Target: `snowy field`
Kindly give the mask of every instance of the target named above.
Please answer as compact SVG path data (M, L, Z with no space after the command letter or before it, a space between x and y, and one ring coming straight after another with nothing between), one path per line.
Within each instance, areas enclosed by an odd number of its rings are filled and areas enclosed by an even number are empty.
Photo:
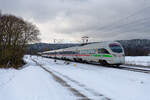
M150 56L126 56L125 59L125 63L128 64L132 65L136 65L149 66L150 68Z
M76 97L66 89L56 82L54 80L50 75L38 66L29 58L25 58L25 59L28 64L24 66L25 68L21 70L17 70L11 69L8 70L0 69L0 100L76 100Z
M23 69L19 70L10 69L6 70L4 69L0 69L0 100L78 100L82 100L82 98L80 98L67 88L62 85L57 81L56 80L52 74L53 74L65 81L68 85L75 89L79 92L84 95L90 99L95 100L150 100L150 74L148 74L117 69L106 67L91 65L75 63L66 64L62 61L57 60L57 62L54 62L54 60L40 57L32 56L33 57L28 56L24 56L27 63L24 67ZM43 69L35 63L32 59L36 61L37 63L41 65L47 70L48 70L53 73L51 74Z

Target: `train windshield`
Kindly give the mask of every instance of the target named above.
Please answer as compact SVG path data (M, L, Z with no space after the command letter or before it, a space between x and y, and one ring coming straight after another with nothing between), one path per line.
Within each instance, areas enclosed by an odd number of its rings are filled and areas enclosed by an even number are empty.
M112 51L118 53L124 52L123 51L119 44L110 44L109 46Z

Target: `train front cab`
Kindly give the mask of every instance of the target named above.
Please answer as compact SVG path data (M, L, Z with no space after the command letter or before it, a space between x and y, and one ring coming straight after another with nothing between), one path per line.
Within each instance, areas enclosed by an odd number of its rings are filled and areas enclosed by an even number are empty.
M112 56L112 61L110 63L114 65L121 65L125 63L125 56L123 48L119 43L111 43L110 45L109 43L110 52Z

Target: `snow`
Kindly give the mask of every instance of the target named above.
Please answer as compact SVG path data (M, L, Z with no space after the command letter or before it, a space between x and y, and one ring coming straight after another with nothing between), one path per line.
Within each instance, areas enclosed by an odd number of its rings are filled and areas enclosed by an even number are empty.
M56 71L57 76L58 75L69 83L73 86L80 89L81 90L79 87L75 86L76 85L72 83L66 78L62 76L67 76L71 79L76 81L83 85L87 88L104 95L106 97L108 97L114 100L149 100L150 98L149 91L150 93L150 75L148 74L136 72L127 71L118 69L102 67L98 66L83 64L76 63L72 63L68 65L65 65L63 61L58 61L57 59L57 63L54 63L53 60L49 59L41 58L37 58L35 57L36 60L48 69L54 71L52 72ZM83 93L85 92L86 94L86 91L83 91ZM76 66L73 65L76 64ZM57 74L60 73L62 74Z
M4 70L5 69L0 70L0 100L67 100L67 99L71 100L75 100L77 98L73 96L73 94L56 82L54 80L50 74L49 74L42 69L33 62L32 63L31 59L26 58L26 62L28 62L24 69L20 70L16 70L12 69Z
M55 63L53 59L44 58L35 56L29 57L31 56L25 56L25 60L27 63L24 67L24 68L19 70L9 69L0 69L0 100L77 100L80 98L76 96L70 91L68 89L57 82L56 82L54 78L51 74L47 72L34 62L31 60L34 59L39 64L51 72L62 79L73 88L74 88L87 97L93 100L108 100L108 98L111 100L150 100L150 74L148 74L137 72L129 71L118 69L93 65L83 64L72 62L69 64L65 64L64 61L58 60Z
M150 56L126 56L125 58L125 62L126 64L137 65L150 66Z

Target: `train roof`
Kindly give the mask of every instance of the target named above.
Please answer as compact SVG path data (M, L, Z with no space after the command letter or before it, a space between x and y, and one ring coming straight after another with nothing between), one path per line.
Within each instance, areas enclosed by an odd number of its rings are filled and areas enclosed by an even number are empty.
M47 53L56 51L56 52L69 50L73 50L79 48L81 46L75 46L73 47L72 47L61 49L48 51L43 52L43 53Z
M93 43L81 46L76 46L62 49L54 50L42 52L45 53L53 52L56 51L54 52L65 51L71 51L79 49L84 49L89 47L94 48L98 48L100 44L101 45L109 45L110 43L114 43L121 44L119 42L113 41L107 41L103 42Z

